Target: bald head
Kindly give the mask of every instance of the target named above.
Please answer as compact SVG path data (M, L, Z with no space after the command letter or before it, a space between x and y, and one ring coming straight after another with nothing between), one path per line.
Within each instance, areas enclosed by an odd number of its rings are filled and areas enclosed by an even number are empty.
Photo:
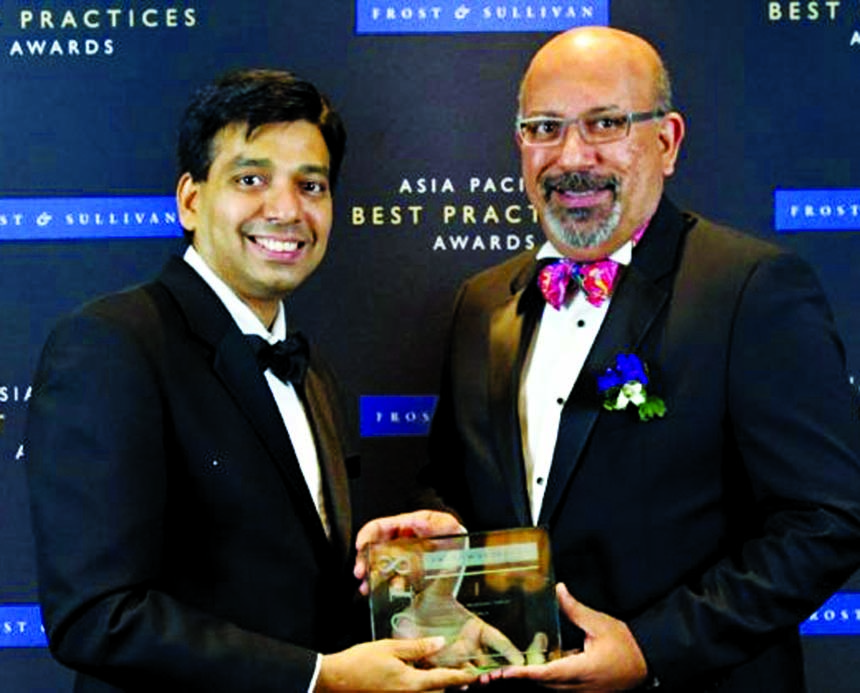
M608 257L646 227L662 196L665 178L673 173L684 130L683 118L672 110L668 76L660 56L648 42L635 35L608 27L583 27L555 36L536 53L527 70L520 88L517 139L520 148L526 192L539 215L544 232L559 252L580 261Z
M575 28L557 35L542 46L533 58L520 85L519 98L520 114L526 106L523 101L527 94L529 81L557 71L581 70L587 67L613 66L625 70L634 79L651 90L651 97L656 107L668 112L672 110L672 98L670 78L661 57L653 46L639 36L611 27L590 26Z

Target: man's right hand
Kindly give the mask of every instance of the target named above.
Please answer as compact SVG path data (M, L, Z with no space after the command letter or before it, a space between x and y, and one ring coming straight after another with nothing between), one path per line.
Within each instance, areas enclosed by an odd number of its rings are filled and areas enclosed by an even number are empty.
M431 510L421 510L377 519L367 523L361 528L356 537L357 558L354 573L355 577L361 581L360 592L366 596L369 591L367 571L368 567L365 563L364 550L368 544L406 537L430 537L465 533L466 529L457 518L446 512Z
M431 657L444 647L446 641L441 637L395 640L391 639L359 644L341 652L323 656L315 693L355 692L382 693L389 691L409 692L414 691L440 691L450 687L467 686L477 680L477 671L470 669L456 669L442 668L418 669L411 664Z

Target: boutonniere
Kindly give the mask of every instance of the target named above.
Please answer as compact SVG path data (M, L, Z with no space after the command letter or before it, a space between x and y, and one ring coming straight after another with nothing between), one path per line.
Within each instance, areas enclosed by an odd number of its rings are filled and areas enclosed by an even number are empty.
M646 387L649 383L646 365L634 354L618 353L614 365L607 368L605 372L597 377L598 393L604 397L603 405L606 410L624 410L630 405L637 407L639 418L644 422L656 417L663 417L667 411L663 399L648 393Z

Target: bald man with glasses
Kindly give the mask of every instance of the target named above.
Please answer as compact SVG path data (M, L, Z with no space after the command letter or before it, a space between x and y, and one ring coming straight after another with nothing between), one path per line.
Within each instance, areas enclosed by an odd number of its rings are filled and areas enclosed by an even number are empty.
M860 434L841 341L822 290L809 265L791 253L679 209L664 195L664 180L674 173L686 122L672 106L669 77L656 49L639 37L612 28L586 27L555 36L534 56L521 85L516 131L527 195L540 217L546 243L466 281L456 299L440 398L433 422L426 508L451 509L471 532L537 524L549 529L562 611L564 657L543 665L508 667L494 673L492 687L523 691L530 685L586 691L655 688L664 691L804 691L798 625L860 565ZM413 515L375 521L358 533L359 543L408 531Z

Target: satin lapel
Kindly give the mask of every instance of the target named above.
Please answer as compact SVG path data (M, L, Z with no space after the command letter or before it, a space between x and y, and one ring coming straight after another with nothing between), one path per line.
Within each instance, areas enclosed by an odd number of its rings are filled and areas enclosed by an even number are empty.
M669 282L663 282L675 272L686 229L690 222L664 197L630 266L625 269L605 320L563 410L552 461L551 471L539 518L539 525L549 524L584 450L598 417L604 413L596 388L596 375L610 365L618 352L631 351L635 353L669 297Z
M232 318L212 291L193 269L179 258L172 258L159 279L169 290L184 314L190 330L214 350L212 363L215 374L238 404L248 423L269 452L272 460L278 466L286 482L295 492L293 496L299 504L301 512L309 518L308 526L318 528L320 541L326 541L325 533L300 468L287 432L265 378L258 367L251 350Z
M322 533L322 526L287 432L270 389L241 333L237 330L228 333L218 345L213 366L215 371L236 400L239 406L278 465L287 481L298 492L293 496L298 498L304 513L314 518Z
M345 555L350 551L352 540L351 531L352 521L347 469L341 451L338 427L332 415L332 410L323 381L312 368L308 371L304 386L304 398L315 439L320 465L322 470L329 503L328 519L331 527L332 539Z
M539 305L532 306L530 291L520 288L522 284L532 286L522 275L514 280L511 296L491 313L489 329L490 349L489 394L491 426L496 435L496 448L500 455L499 463L502 475L511 481L510 485L512 500L518 523L523 526L532 524L530 507L526 487L518 412L519 384L524 361L539 315Z

